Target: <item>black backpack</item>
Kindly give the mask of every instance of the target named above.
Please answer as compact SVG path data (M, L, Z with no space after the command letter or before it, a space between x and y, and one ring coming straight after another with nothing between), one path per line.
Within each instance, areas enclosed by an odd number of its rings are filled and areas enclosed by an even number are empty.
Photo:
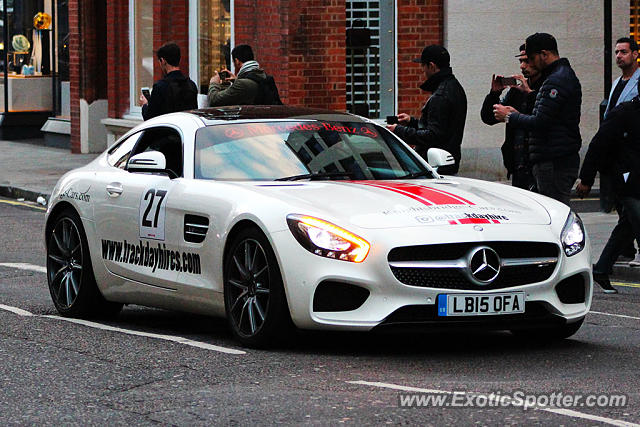
M266 75L266 80L259 77L254 74L249 74L246 78L250 79L258 84L258 92L254 102L255 105L283 105L274 79L271 75Z

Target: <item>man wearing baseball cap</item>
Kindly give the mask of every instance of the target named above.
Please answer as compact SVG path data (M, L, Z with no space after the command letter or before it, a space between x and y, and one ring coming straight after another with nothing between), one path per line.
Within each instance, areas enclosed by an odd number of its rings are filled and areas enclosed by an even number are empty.
M386 127L404 140L408 144L414 146L419 154L426 159L428 149L433 147L443 149L452 154L455 160L455 165L440 167L437 171L442 174L454 174L458 172L461 156L461 146L467 111L467 100L464 90L451 71L449 53L444 47L437 45L430 45L423 49L421 57L412 61L420 64L426 80L419 88L432 94L423 107L420 119L413 118L407 113L398 113L398 124L391 124Z
M581 145L579 126L581 110L581 85L568 60L559 57L556 39L552 35L545 33L535 33L526 39L525 50L531 65L541 72L543 82L537 96L531 115L520 113L511 107L498 104L494 105L494 115L497 120L506 122L515 129L524 129L530 133L529 144L529 154L532 165L532 171L539 192L564 203L569 204L571 190L577 178L580 160L578 153Z

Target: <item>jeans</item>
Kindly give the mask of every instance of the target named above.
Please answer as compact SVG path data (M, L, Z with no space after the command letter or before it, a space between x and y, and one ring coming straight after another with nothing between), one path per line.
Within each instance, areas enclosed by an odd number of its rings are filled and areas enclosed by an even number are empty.
M622 211L618 222L611 234L597 262L594 266L594 272L606 274L611 274L613 265L618 257L623 251L634 239L640 239L640 199L626 196L618 198L622 206Z
M532 170L536 183L538 193L552 198L568 205L570 200L571 190L578 176L579 168L579 157L577 157L578 163L574 164L573 159L567 159L570 164L564 165L562 159L539 162L534 164Z

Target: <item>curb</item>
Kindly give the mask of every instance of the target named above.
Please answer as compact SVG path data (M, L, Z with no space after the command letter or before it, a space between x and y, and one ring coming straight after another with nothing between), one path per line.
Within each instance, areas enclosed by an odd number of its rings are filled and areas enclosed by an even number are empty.
M13 199L23 199L26 201L37 202L38 198L41 197L45 198L49 202L50 194L38 192L10 186L4 185L0 185L0 196L1 196Z
M619 281L634 282L640 282L640 267L634 267L619 265L614 265L610 279Z

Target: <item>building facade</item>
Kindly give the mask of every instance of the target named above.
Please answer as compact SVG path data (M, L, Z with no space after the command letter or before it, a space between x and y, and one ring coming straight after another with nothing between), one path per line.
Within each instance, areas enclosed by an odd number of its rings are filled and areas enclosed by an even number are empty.
M528 34L540 31L552 33L558 40L561 55L569 58L582 82L583 90L582 135L586 145L598 126L598 107L604 95L604 2L597 0L495 0L479 2L470 0L179 0L169 2L160 0L68 0L71 51L69 64L70 84L71 152L96 152L141 120L138 98L142 87L149 87L162 76L153 52L167 41L175 41L182 49L181 69L198 84L203 98L213 71L230 65L229 51L237 44L250 44L263 68L274 77L284 103L350 111L377 119L403 112L418 116L427 96L418 87L422 82L421 67L411 62L427 44L444 44L451 53L453 70L467 92L468 110L460 174L491 179L505 178L499 150L505 129L500 125L489 127L480 122L479 111L493 73L510 74L519 71L514 55ZM610 0L612 7L612 41L630 32L630 1ZM612 68L614 79L619 72Z

